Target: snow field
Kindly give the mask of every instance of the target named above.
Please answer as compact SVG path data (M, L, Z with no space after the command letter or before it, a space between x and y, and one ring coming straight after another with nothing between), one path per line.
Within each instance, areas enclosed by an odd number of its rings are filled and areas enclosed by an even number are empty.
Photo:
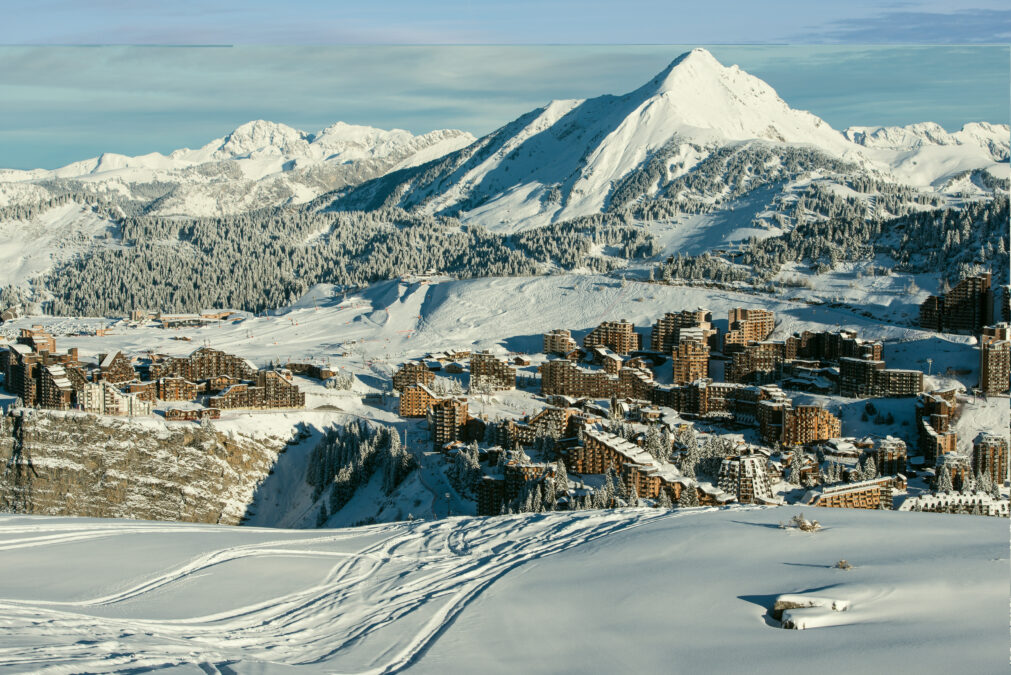
M169 672L345 673L418 672L684 672L839 673L883 669L898 672L993 672L1006 664L1007 525L998 518L824 509L816 514L825 528L812 534L778 528L797 508L736 508L672 511L641 509L421 521L317 532L30 517L0 518L3 575L0 581L0 672L53 673L165 669ZM784 594L849 603L828 622L804 631L781 630L769 616L774 600ZM853 570L832 567L840 557L852 562Z

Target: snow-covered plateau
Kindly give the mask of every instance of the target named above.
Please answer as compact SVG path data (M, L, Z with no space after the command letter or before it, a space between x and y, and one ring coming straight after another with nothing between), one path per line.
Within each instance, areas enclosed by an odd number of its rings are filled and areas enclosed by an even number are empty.
M1000 518L838 510L820 513L823 529L810 533L779 528L797 509L728 508L724 509L641 509L481 518L459 517L344 529L305 531L14 516L0 517L3 574L0 579L0 673L160 672L179 673L554 673L563 672L720 673L997 672L1007 666L1007 524ZM778 596L829 600L846 609L802 631L780 629L771 611ZM834 567L841 558L853 568Z

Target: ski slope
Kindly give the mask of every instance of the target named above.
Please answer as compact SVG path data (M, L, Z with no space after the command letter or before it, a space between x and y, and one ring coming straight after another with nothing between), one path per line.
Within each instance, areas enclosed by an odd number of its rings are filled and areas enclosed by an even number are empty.
M993 672L1006 665L1007 524L1001 519L910 513L816 510L825 529L812 535L778 528L796 509L733 508L674 511L643 509L418 521L350 529L303 531L9 516L0 519L0 673L138 672L221 673L727 672L832 673L890 670L897 672ZM777 594L825 596L850 603L831 625L801 632L780 630L766 614ZM840 557L850 560L854 570L833 569Z

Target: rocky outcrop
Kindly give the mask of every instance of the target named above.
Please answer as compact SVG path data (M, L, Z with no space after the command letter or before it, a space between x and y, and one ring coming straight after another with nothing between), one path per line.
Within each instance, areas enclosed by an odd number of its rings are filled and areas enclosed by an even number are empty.
M18 409L0 419L0 511L19 513L239 524L258 487L271 470L286 442L280 438L256 439L240 435L225 435L211 425L167 424L155 418L133 419L105 417L83 413Z

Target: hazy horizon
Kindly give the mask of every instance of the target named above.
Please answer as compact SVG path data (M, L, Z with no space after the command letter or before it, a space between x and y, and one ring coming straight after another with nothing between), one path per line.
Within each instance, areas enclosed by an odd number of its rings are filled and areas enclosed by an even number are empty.
M123 47L3 47L0 51L0 97L6 102L0 114L0 165L12 169L55 168L107 152L135 155L201 146L251 120L266 119L313 133L338 121L387 129L400 128L416 133L454 127L480 136L551 100L627 93L644 83L692 45L507 46L354 46ZM932 121L951 131L968 122L1008 123L1009 48L1005 46L704 45L725 65L734 64L769 83L791 107L811 111L839 130L852 126L902 125Z

